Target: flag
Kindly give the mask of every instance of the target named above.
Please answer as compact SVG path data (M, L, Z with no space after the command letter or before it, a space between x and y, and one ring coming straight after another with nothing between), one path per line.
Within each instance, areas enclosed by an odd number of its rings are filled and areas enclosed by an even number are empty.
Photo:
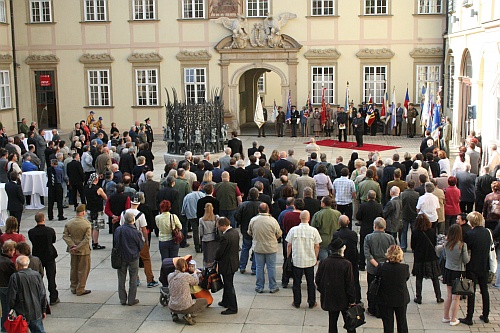
M431 83L427 82L427 88L423 87L422 91L424 95L423 103L421 105L422 109L421 110L421 116L422 126L426 127L429 123L430 119L429 115L431 110L430 109L430 84Z
M437 130L438 127L441 126L440 108L440 104L436 103L434 107L434 111L432 125L431 131L433 131Z
M291 91L289 90L287 106L287 111L285 120L288 124L291 120Z
M349 100L349 88L347 85L346 89L345 104L345 112L346 112L350 113Z
M385 119L387 115L386 111L387 97L387 90L382 97L382 102L381 100L382 105L381 108L380 117L383 121Z
M369 127L370 126L371 126L375 120L374 107L372 97L370 94L368 109L366 114L365 121Z
M278 111L276 103L276 102L274 99L273 110L271 117L271 121L274 123L275 122L278 115Z
M396 119L397 121L396 112L396 93L395 88L394 86L393 91L391 106L391 113L392 115L391 128L395 128L396 126Z
M313 109L310 97L310 92L308 95L308 100L307 104L308 110L308 116L311 116L313 112Z
M321 116L321 124L324 126L326 122L326 107L325 96L325 92L326 88L323 88L322 91L322 99Z
M257 96L256 106L254 116L254 122L257 124L258 128L261 128L265 123L262 105L260 95L260 93L258 93Z
M407 110L408 109L410 101L408 87L407 88L404 102L404 106Z

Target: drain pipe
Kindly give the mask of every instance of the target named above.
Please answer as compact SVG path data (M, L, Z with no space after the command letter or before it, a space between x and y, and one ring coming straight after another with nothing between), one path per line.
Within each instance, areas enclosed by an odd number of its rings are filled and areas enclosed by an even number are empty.
M12 49L13 65L14 87L14 92L15 104L17 123L17 129L19 133L20 117L19 103L18 92L18 66L16 54L16 41L15 37L14 18L14 8L13 4L14 0L9 0L10 8L10 15L11 37Z

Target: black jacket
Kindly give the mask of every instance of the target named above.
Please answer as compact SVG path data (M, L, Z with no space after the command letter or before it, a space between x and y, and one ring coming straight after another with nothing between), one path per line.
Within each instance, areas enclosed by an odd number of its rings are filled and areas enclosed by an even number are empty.
M58 254L56 249L53 244L56 242L56 234L54 229L43 224L36 226L28 231L28 235L30 240L32 244L32 255L36 256L40 259L43 264L53 262L57 258Z
M179 216L180 212L178 208L179 204L179 192L175 189L171 187L168 186L163 188L158 192L156 198L157 206L158 208L161 202L161 201L166 200L170 201L171 205L171 213L176 215Z
M252 237L248 235L247 230L248 232L248 227L251 219L259 214L258 209L261 202L257 200L250 200L252 201L247 201L238 206L235 214L235 218L236 222L240 225L240 229L242 234L245 239L252 239Z
M478 203L482 206L483 206L486 195L492 192L491 186L492 182L496 180L497 179L488 174L487 174L477 177L476 179L475 190L476 204Z
M478 226L468 231L465 235L464 242L467 243L467 247L470 252L470 260L466 267L466 271L477 272L487 272L489 269L489 254L491 243L491 235L489 230L482 226Z
M386 262L377 266L376 275L380 276L381 278L379 290L377 296L377 301L382 304L384 304L389 307L400 307L410 303L410 298L407 286L407 282L410 276L409 267L407 264Z
M407 170L404 164L402 164L399 162L393 162L393 166L396 168L399 168L401 171L401 179L406 179L407 171ZM440 176L438 175L433 178Z
M311 221L315 213L319 211L321 208L321 201L317 199L313 198L306 197L303 199L305 204L304 209L309 211L311 217Z
M77 186L83 186L85 180L85 176L81 162L74 160L68 163L66 168L69 181L70 185Z
M231 156L232 158L235 153L239 153L241 156L241 158L244 158L242 141L238 138L234 137L228 141L228 147L231 148Z
M343 168L347 168L347 166L341 163L337 164L335 164L334 167L336 174L336 178L340 178L341 176L341 171Z
M289 161L285 159L278 159L280 160L276 161L274 167L272 171L276 178L279 178L279 172L283 169L289 170L290 165L292 165L293 164Z
M132 172L136 164L135 157L129 153L122 155L119 162L119 168L122 173L126 172L132 175Z
M212 196L206 195L205 197L201 198L197 201L197 217L198 219L204 216L204 208L206 204L207 203L211 203L213 207L213 213L216 215L220 214L219 213L219 200Z
M411 240L411 247L414 253L414 262L417 263L431 262L432 261L438 260L435 250L436 242L436 233L434 229L431 228L425 231L422 231L414 229Z
M22 212L24 208L25 198L22 189L21 185L17 184L17 182L10 181L5 184L5 190L7 194L8 199L7 208L9 211L16 212Z
M14 273L16 272L16 268L14 264L10 259L10 258L3 254L1 254L0 257L0 288L7 288L9 283L10 276Z
M271 194L271 189L269 179L262 177L259 176L254 178L251 181L251 187L254 187L255 183L258 181L262 182L264 187L263 188L264 195L265 194L270 196Z
M383 217L383 212L382 205L373 200L371 200L361 204L356 215L356 219L361 222L361 230L365 232L371 232L373 229L373 222L375 218L379 217Z
M346 248L344 253L344 257L350 261L353 267L357 267L358 261L358 248L357 250L358 236L355 231L351 230L347 227L342 227L333 234L337 236L343 241Z
M237 230L233 228L231 228L221 235L220 239L220 243L215 255L215 259L218 263L218 272L221 274L233 274L238 270L239 266L239 234Z

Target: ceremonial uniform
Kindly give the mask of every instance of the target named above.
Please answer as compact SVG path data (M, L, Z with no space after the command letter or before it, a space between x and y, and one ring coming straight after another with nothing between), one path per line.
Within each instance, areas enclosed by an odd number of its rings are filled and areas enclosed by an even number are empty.
M283 111L279 111L278 115L276 119L276 128L277 136L279 137L283 137L284 128L285 118L285 114Z
M339 127L339 131L338 135L339 141L340 143L342 140L342 132L343 134L344 140L346 143L347 139L347 127L348 117L347 113L343 112L339 112L337 115L337 122Z
M153 132L152 128L149 123L150 118L148 118L144 120L146 121L145 129L146 139L149 146L149 149L152 150L153 143L154 141Z
M266 137L265 130L265 123L266 123L268 119L268 115L267 110L266 108L263 108L263 113L264 123L258 130L258 137L262 137L260 136Z
M328 137L332 135L333 129L333 124L334 120L333 115L333 111L331 108L327 108L325 114L326 121L325 124L325 135Z
M296 137L297 135L297 127L298 123L300 120L300 115L299 111L294 108L292 108L291 113L291 135L292 137Z
M418 113L416 109L412 106L411 105L407 113L408 124L407 125L407 133L408 137L412 138L415 136L416 132L416 118L418 115Z

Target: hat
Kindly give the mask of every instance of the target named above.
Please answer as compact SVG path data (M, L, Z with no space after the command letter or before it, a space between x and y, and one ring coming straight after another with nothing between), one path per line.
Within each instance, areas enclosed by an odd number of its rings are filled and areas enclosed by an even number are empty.
M101 120L103 119L101 115L98 119Z
M79 204L81 205L77 206L76 211L78 213L84 212L86 209L86 205L84 204Z
M131 204L140 204L140 200L138 196L134 196L131 200Z
M150 120L149 116L148 119L147 117L144 121L146 122Z
M344 245L342 239L335 235L332 238L332 240L328 247L329 250L333 252L336 251L340 250Z
M95 112L94 111L90 111L90 114L95 114Z

